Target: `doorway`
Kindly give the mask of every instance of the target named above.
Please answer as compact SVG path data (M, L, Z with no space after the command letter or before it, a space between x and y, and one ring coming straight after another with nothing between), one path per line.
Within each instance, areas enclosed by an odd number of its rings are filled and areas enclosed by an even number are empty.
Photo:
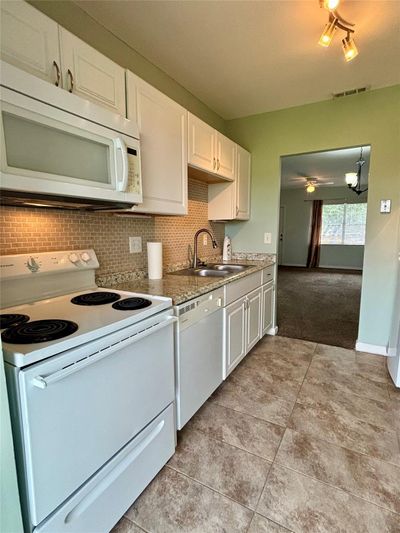
M278 335L301 339L353 349L357 341L360 305L368 191L368 180L370 157L370 146L360 146L352 148L286 156L281 158L281 183L278 256L278 282L277 303Z

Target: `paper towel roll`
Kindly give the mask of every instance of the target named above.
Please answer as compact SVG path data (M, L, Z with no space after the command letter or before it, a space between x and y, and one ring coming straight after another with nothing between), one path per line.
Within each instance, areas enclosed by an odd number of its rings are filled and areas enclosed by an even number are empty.
M148 275L149 279L162 279L162 242L147 242L148 267Z

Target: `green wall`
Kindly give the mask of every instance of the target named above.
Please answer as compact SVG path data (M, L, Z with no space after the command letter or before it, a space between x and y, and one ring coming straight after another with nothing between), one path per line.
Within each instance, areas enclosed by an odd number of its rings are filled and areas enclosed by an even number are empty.
M130 70L196 115L220 131L224 131L225 123L222 118L167 74L153 64L106 29L70 0L28 0L28 2L80 38L120 65Z
M397 239L400 198L400 136L399 132L400 102L400 85L348 97L231 120L226 123L226 133L252 153L252 202L251 221L229 224L225 232L233 238L233 248L237 250L275 253L277 249L280 183L280 156L371 144L371 150L366 243L364 259L364 270L359 331L359 341L373 345L386 346L388 342L395 287L397 256ZM392 212L388 215L379 214L379 199L392 199ZM272 232L272 245L263 245L263 232Z

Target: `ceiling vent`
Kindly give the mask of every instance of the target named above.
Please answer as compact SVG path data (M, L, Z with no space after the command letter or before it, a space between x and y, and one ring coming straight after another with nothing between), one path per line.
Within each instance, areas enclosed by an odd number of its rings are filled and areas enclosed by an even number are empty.
M333 93L332 96L334 99L353 95L362 93L367 91L371 88L368 86L366 86L364 87L352 89L345 91L337 93Z

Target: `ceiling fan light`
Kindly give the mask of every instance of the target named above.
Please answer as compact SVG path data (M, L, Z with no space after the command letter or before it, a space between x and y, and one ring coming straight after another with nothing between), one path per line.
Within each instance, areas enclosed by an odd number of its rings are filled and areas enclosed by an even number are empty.
M321 36L319 40L318 44L324 47L328 47L330 44L333 38L336 28L336 21L335 17L332 21L327 23Z
M347 36L346 38L342 40L343 54L344 52L345 60L348 62L354 59L358 54L359 53L354 41L350 36Z
M356 172L350 172L350 173L346 173L345 176L346 184L351 187L355 187L357 184L358 177Z
M340 0L323 0L323 4L324 8L330 11L336 10L340 2Z
M306 192L309 193L313 193L315 190L315 186L312 184L308 184L306 188Z

